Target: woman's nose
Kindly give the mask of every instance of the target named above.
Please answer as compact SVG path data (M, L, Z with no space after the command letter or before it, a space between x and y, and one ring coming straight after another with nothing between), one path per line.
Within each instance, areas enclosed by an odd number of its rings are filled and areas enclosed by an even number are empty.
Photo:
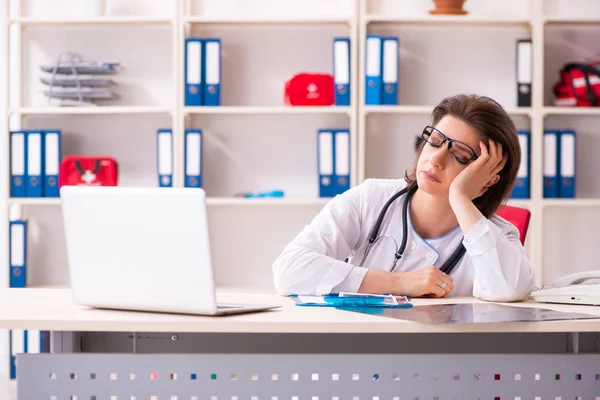
M447 148L447 143L444 143L443 145L439 147L434 149L433 153L431 154L430 159L431 164L438 168L443 168L445 164L446 160L449 155L449 152Z

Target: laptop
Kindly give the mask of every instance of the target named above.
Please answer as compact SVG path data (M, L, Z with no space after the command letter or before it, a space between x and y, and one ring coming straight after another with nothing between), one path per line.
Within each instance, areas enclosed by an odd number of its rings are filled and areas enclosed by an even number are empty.
M230 304L217 304L214 284L207 215L205 190L198 188L63 186L60 191L70 279L73 299L76 304L99 308L207 315L226 315L262 311L279 307L270 305Z

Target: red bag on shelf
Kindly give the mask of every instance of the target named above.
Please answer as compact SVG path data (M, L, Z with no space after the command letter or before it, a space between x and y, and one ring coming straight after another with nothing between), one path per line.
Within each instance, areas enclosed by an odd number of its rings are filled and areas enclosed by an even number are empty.
M287 81L285 87L285 98L284 100L286 105L301 106L328 106L334 104L334 78L331 74L309 73L301 73L294 76Z
M588 63L568 63L559 71L561 79L554 85L553 90L555 98L554 102L556 106L578 106L583 107L598 106L600 102L600 71L597 67L600 61Z
M109 186L117 186L118 180L118 166L116 161L113 157L93 156L82 156L73 155L66 156L61 160L59 170L59 188L65 185L71 186L80 185Z

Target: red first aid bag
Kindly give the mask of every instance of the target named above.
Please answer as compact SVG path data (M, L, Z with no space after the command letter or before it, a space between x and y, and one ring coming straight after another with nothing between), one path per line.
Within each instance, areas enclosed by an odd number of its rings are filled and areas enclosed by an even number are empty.
M116 161L113 157L91 156L80 156L73 155L66 156L61 160L59 170L59 187L66 185L71 186L82 185L105 186L117 186L118 180L118 166Z
M334 104L334 78L331 74L308 73L301 73L294 76L287 81L285 87L285 104L297 106L326 106Z
M583 63L567 63L560 71L560 80L554 85L553 90L555 98L554 102L556 106L580 106L584 107L593 106L598 106L600 101L600 71L596 66L599 62L585 64Z

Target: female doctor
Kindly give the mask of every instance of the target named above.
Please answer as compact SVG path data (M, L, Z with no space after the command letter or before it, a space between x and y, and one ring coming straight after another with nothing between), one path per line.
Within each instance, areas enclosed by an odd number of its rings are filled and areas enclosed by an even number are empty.
M337 292L387 293L416 297L471 296L490 301L517 301L525 299L533 289L534 275L532 265L519 239L518 229L494 213L510 196L520 164L520 149L516 128L511 118L498 103L488 97L462 94L443 99L432 111L432 124L424 128L421 135L423 139L411 168L405 172L404 179L369 179L332 199L323 209L283 250L273 264L275 288L282 294L323 294Z

